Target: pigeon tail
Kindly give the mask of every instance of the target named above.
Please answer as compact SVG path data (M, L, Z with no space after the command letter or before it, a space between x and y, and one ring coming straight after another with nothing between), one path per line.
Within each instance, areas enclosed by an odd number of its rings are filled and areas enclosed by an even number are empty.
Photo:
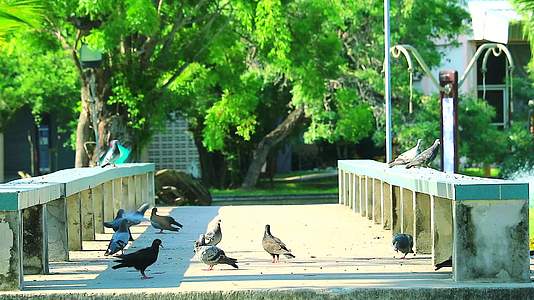
M283 254L286 258L291 259L296 257L292 254L290 253L285 253Z
M220 258L219 263L222 264L226 264L231 266L237 269L239 268L237 264L237 259L232 258L224 256Z
M175 225L181 228L183 227L183 225L173 219L171 220L171 224Z
M119 260L115 261L116 262L121 262L121 263L117 265L112 266L112 269L117 269L122 268L129 267L129 266L123 263L122 262L123 261L117 261Z

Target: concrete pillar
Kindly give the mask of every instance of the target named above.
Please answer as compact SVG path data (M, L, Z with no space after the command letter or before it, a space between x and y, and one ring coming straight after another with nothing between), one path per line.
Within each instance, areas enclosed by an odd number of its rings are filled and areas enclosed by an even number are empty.
M142 182L141 178L144 177L144 174L140 175L136 175L134 178L135 184L135 195L136 207L138 207L142 205L144 203L143 198L142 189L142 185L141 187Z
M401 194L401 188L398 186L392 186L392 190L391 188L392 194L391 193L392 201L392 209L391 207L392 215L392 219L391 224L392 232L393 234L402 232L402 212L401 205L402 207Z
M126 207L123 202L122 191L122 180L121 178L117 178L112 181L112 185L113 209L113 217L115 217L117 211L121 208L125 209Z
M415 248L414 252L425 254L432 254L432 237L431 214L431 199L429 194L417 193L416 191L415 196L415 233L414 238Z
M348 176L348 198L347 196L346 206L352 209L352 201L354 190L353 180L354 178L353 173L349 173Z
M88 190L84 190L80 192L81 204L81 209L80 213L81 217L81 235L82 241L91 241L95 240L95 232L94 211L94 207L91 194L92 194L90 189Z
M375 224L381 224L382 222L382 194L381 181L377 179L373 179L373 220Z
M67 230L67 223L66 200L65 198L61 198L47 203L46 206L47 215L46 220L47 224L48 244L48 255L49 261L68 261L69 259L68 239Z
M359 202L360 215L363 217L367 216L366 215L366 207L367 203L366 198L366 176L359 176Z
M81 194L77 193L67 197L66 201L67 211L67 226L68 246L69 251L77 251L82 250L81 224L81 213L80 215L81 207L80 195Z
M0 132L0 182L1 184L4 180L4 168L5 170L4 161L4 136L2 132Z
M401 219L402 227L402 232L414 236L415 219L414 210L414 205L415 193L408 189L402 188L401 194L402 200L401 204L402 212L402 221Z
M94 211L94 219L95 233L104 233L104 228L103 224L104 220L104 197L103 184L101 184L91 189L91 194L93 203Z
M0 211L0 240L2 241L0 244L0 290L20 290L23 284L22 253L23 246L22 243L23 230L22 221L22 211Z
M383 222L382 224L384 229L388 230L392 229L392 214L393 216L392 207L392 196L391 185L385 182L382 182L383 208Z
M354 173L353 192L352 205L354 213L359 213L360 208L359 205L360 185L359 180L359 176L355 174Z
M135 184L134 177L132 176L130 176L127 178L128 182L128 192L127 194L129 206L131 211L133 211L137 209L135 195Z
M44 274L48 273L48 244L46 230L46 213L44 205L35 205L27 208L23 210L23 266L24 274Z
M149 199L149 204L154 207L156 205L155 202L155 189L154 176L154 172L149 172L148 175L148 182L147 187L148 185Z
M453 249L453 277L455 281L502 282L530 282L529 234L528 229L528 199L520 200L475 200L453 201L453 234L454 238Z
M115 216L114 204L113 193L113 185L112 181L107 181L109 182L105 182L102 186L103 190L103 211L104 221L111 221Z
M339 198L338 203L341 205L343 202L342 196L343 194L343 170L339 169L338 170L338 192Z
M369 220L373 220L373 182L372 184L373 178L369 177L366 177L366 215Z
M435 196L431 196L432 210L431 216L432 216L431 222L433 235L432 236L432 264L434 265L443 262L452 257L453 243L453 229L452 200Z

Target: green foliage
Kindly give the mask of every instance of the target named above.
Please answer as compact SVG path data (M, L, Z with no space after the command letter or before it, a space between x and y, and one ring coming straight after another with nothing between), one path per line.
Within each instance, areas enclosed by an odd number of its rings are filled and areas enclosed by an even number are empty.
M526 173L534 169L534 138L528 129L528 124L525 122L515 122L506 133L508 145L510 150L507 152L502 165L502 172L504 177L518 176L522 172Z
M493 125L491 125L491 121L495 114L494 109L486 101L467 97L461 97L458 110L459 135L459 155L467 157L471 163L492 163L502 161L507 149L506 134ZM440 136L440 108L439 101L437 96L432 97L425 96L416 99L416 106L413 118L408 120L401 125L395 127L397 141L400 145L399 153L414 146L418 138L423 139L423 148L431 145L434 140Z
M47 48L38 40L23 38L27 33L21 33L9 41L6 48L0 51L0 71L2 80L0 80L0 130L5 124L11 115L18 109L25 105L30 105L35 119L39 122L41 113L53 113L61 121L69 120L73 115L73 111L79 96L78 82L77 75L65 51Z
M27 27L32 27L36 28L40 27L43 17L43 12L41 4L41 1L33 0L0 0L0 45L4 44L5 38L8 34L20 29Z

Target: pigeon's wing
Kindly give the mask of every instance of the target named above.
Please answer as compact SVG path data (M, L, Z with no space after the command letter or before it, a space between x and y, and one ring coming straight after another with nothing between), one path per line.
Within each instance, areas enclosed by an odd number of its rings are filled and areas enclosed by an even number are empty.
M140 213L144 215L144 214L150 206L150 204L146 203L142 204L137 210L138 213Z
M216 264L221 255L220 249L214 246L201 246L200 249L201 260L206 264Z
M108 246L107 253L109 255L116 253L122 249L127 245L129 238L129 233L127 232L115 232L112 237Z
M285 250L290 251L285 244L285 243L282 242L279 238L272 236L273 240L279 245L281 249Z
M264 237L262 241L262 245L267 252L273 254L278 254L283 251L285 247L283 248L276 240L271 237Z

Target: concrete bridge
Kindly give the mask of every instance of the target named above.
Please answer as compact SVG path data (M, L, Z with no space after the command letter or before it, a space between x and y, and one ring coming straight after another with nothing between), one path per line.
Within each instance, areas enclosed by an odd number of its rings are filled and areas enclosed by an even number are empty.
M432 251L424 251L423 239L419 238L419 252L403 261L391 248L391 230L384 229L387 219L392 226L398 221L408 229L413 220L415 237L420 231L421 218L400 209L401 214L387 216L389 210L382 206L388 194L374 190L372 184L362 191L363 184L356 186L355 179L366 178L355 168L350 169L340 166L341 189L340 200L342 205L291 205L158 208L161 214L170 214L185 225L180 233L159 234L146 222L132 228L135 240L125 252L147 247L155 237L162 239L164 245L157 262L148 269L147 274L155 278L142 281L137 270L112 270L112 258L103 256L112 232L96 229L90 239L80 236L80 247L67 251L69 260L61 259L48 260L47 268L27 273L26 253L21 256L23 261L21 291L0 292L0 299L20 299L38 296L43 299L62 299L83 298L89 295L94 299L190 299L195 292L195 299L239 297L250 299L265 297L279 299L290 294L296 299L322 299L325 293L332 297L402 299L424 298L435 299L451 296L460 297L485 297L489 299L525 299L534 297L534 284L530 283L528 253L526 268L527 280L508 279L495 283L486 283L493 280L458 280L450 268L434 272L433 265L436 258ZM219 245L230 256L238 259L240 269L236 270L222 266L216 266L214 271L205 271L206 267L193 259L193 241L206 230L209 223L222 218L223 240ZM279 237L292 249L297 259L284 260L279 264L272 264L270 257L261 247L264 224L271 224L273 234ZM120 189L113 184L117 178L108 174L105 178L111 182L112 195L123 195L124 181L128 190L136 191L135 176L145 176L149 183L152 170L149 165L143 165L144 170L140 173L113 170L120 179ZM100 199L97 192L89 191L90 197L83 198L81 192L104 184L102 194L106 196L106 181L95 185L81 185L78 200ZM408 203L417 203L420 191L415 187L411 193L404 192L402 209L410 209ZM403 190L408 188L382 177L380 191L385 183L391 184L394 196L396 186ZM127 202L130 197L120 196L123 201L113 205L134 208L138 203ZM378 188L379 174L366 173L367 178L376 178ZM134 199L142 199L151 192L141 192ZM6 263L4 256L1 266L5 268L13 258ZM6 223L7 217L2 218L0 226ZM127 185L132 175L134 184ZM361 210L365 205L366 209L363 218ZM366 206L362 200L370 200ZM514 217L523 220L521 214ZM5 276L0 282L5 285ZM206 294L207 290L216 294Z

